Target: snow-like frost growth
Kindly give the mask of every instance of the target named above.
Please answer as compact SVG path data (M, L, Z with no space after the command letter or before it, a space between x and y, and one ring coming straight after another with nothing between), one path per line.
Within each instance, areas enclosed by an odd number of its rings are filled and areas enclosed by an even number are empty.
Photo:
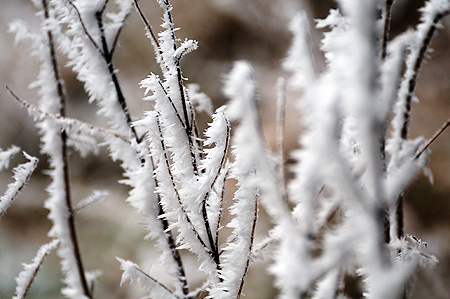
M23 154L29 161L29 162L21 164L13 169L14 174L13 176L14 182L9 184L5 193L0 199L0 217L5 214L10 205L11 205L12 201L16 199L19 193L27 183L29 180L31 175L35 169L38 163L38 159L27 154L28 153L23 152ZM10 155L17 149L13 147L11 150Z
M36 255L30 264L23 264L24 270L20 272L16 279L17 286L16 287L15 295L12 299L23 299L27 294L34 280L44 261L49 254L60 245L60 241L56 239L49 243L42 245L39 249Z
M9 148L10 149L2 150L0 147L0 171L9 168L10 161L14 158L14 157L20 150L20 148L14 145Z

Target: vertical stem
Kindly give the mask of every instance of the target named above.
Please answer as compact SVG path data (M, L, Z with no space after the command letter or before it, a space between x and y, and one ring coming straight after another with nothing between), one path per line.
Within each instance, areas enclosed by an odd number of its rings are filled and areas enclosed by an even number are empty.
M405 194L401 193L398 198L396 205L396 209L395 213L397 225L396 230L396 234L398 239L401 239L404 235L404 221L403 217L404 211L403 207L404 203L404 195Z
M412 101L420 69L425 59L427 50L428 50L433 37L436 31L438 25L441 20L450 13L450 9L442 12L435 15L432 23L425 34L420 47L419 53L416 59L413 64L413 71L411 76L408 82L408 92L405 101L406 109L403 116L404 120L403 125L401 129L400 136L402 140L406 140L408 138L410 118L411 111L412 105ZM402 194L398 197L397 202L398 200L395 213L397 224L397 236L402 237L404 232L403 209L404 194Z
M392 15L392 8L394 1L395 0L386 0L385 3L384 20L383 29L382 42L381 57L384 61L387 55L387 46L389 41L390 35L390 31Z
M174 261L177 266L178 272L178 279L181 285L183 294L188 296L189 290L183 265L181 257L175 243L172 233L169 229L169 224L167 220L163 215L165 214L160 198L160 196L158 193L158 219L160 219L163 229L164 235L166 236L166 240L171 251L171 255ZM159 185L158 181L155 176L155 189L157 189ZM154 161L152 157L150 157L153 169L155 169Z
M259 196L258 194L255 198L255 202L254 215L250 236L249 253L244 270L243 276L242 276L236 299L240 299L241 295L245 281L252 253L256 224L258 216L258 202Z
M190 152L194 174L197 175L198 171L197 163L194 150L194 146L192 138L192 128L191 123L189 120L189 115L187 107L187 100L185 94L182 75L180 65L180 60L176 58L175 63L177 75L178 87L180 95L180 99L183 111L183 114L185 121L186 126L185 127L187 137L190 149ZM175 34L175 31L173 27L173 18L171 13L171 9L167 9L165 12L171 25L170 29L171 31L171 36L173 43L173 50L175 51L177 50L177 46ZM171 8L172 7L168 0L165 0L164 3Z
M115 68L112 61L112 57L108 47L105 35L103 23L103 16L102 11L97 11L96 16L97 22L100 32L103 56L109 72L116 91L118 101L121 107L131 132L137 143L141 142L140 138L139 138L135 129L132 125L132 121L127 104L119 83L117 76L115 72Z
M85 296L89 298L93 298L89 289L82 261L80 249L76 231L74 215L72 205L70 185L70 178L68 157L67 144L67 134L65 130L63 130L60 135L62 146L62 156L63 166L64 184L66 205L68 212L68 218L67 218L73 252L75 259L81 285ZM51 30L47 31L48 43L55 81L57 86L57 91L60 102L60 114L63 118L66 114L66 100L61 77L59 72L53 36ZM45 19L49 19L49 13L47 0L42 0Z
M383 13L384 17L384 21L383 30L382 40L381 59L385 61L387 54L387 46L389 41L392 13L392 7L395 0L385 0L385 9ZM384 219L384 237L385 243L390 243L391 238L390 235L390 227L391 225L389 215L389 208L387 208ZM386 145L385 130L383 129L381 134L380 141L380 147L383 163L383 172L387 171L386 170L386 151L385 147Z
M189 292L188 286L185 273L183 264L179 252L177 248L171 231L168 230L169 226L168 220L161 216L164 214L164 211L161 203L158 201L159 210L158 215L160 217L166 237L171 253L172 257L177 265L178 273L178 279L182 287L183 294L187 296Z

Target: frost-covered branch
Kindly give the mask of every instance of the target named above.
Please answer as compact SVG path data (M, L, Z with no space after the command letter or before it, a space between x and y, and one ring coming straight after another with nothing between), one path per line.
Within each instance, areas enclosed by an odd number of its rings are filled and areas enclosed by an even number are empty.
M80 121L80 120L57 114L50 113L42 110L34 105L21 99L7 86L6 87L11 96L24 107L25 107L30 114L36 118L41 121L45 120L49 120L53 121L64 130L67 130L75 134L79 134L83 136L91 136L99 138L112 137L122 141L130 146L134 146L135 144L124 136L119 135L119 134L104 128Z
M0 218L4 215L11 204L13 200L15 200L20 192L28 182L30 178L38 163L38 159L27 154L28 153L23 152L23 155L30 161L22 164L13 169L14 174L13 176L14 182L9 184L5 193L0 199ZM13 147L7 152L1 152L11 155L19 148Z
M403 200L398 198L420 170L428 174L429 147L450 124L450 119L427 141L423 137L407 140L411 108L418 76L433 37L443 17L450 13L450 2L446 0L428 0L422 11L421 22L417 28L391 39L389 35L394 0L338 0L339 9L332 9L325 19L317 21L315 29L324 31L320 49L326 62L321 72L317 69L311 36L314 30L306 13L300 11L292 22L293 43L282 65L291 76L276 83L277 97L275 149L271 154L266 144L259 107L257 80L261 75L247 61L237 61L226 79L224 93L230 103L213 111L211 101L196 84L185 84L180 61L199 46L196 41L177 37L170 0L156 0L162 10L162 28L159 33L153 30L137 0L34 0L42 18L41 31L36 34L22 22L13 22L10 27L18 41L31 41L33 54L42 65L33 87L37 87L41 102L39 108L22 100L8 88L9 92L36 120L41 133L42 152L49 156L51 182L46 203L53 225L49 235L60 241L59 253L66 288L61 291L68 298L93 298L95 276L85 273L75 228L75 217L79 211L106 197L107 193L97 191L77 205L72 203L69 172L69 148L74 147L83 156L90 152L98 153L102 143L107 145L111 159L121 161L123 183L130 188L126 201L142 219L146 238L152 239L160 254L159 262L172 280L166 285L130 261L118 259L123 273L121 283L138 281L152 298L242 298L249 270L265 248L273 248L269 269L279 290L279 298L338 298L346 296L346 276L356 275L368 298L400 298L416 265L436 264L437 258L424 252L425 243L412 236L403 237ZM154 50L160 74L153 70L140 82L144 101L152 101L152 109L136 122L129 110L113 57L134 5L142 20ZM68 117L65 106L66 99L64 85L59 68L60 54L75 73L106 124L99 127ZM294 90L302 128L298 138L299 148L291 154L293 162L289 170L284 165L285 155L286 97ZM37 159L27 156L30 161L14 172L16 181L6 192L14 198L35 167ZM195 256L204 277L201 287L192 292L185 255ZM28 269L27 279L21 279L20 294L25 294L49 249L45 246ZM266 240L257 245L256 227L262 207L273 224ZM7 168L17 148L0 151L0 169ZM203 111L213 119L203 133L196 113ZM226 206L231 181L235 181L236 191ZM5 196L0 201L0 216L13 199L4 200Z
M55 249L60 245L60 241L56 239L49 243L42 245L39 249L31 264L24 264L24 271L20 272L16 279L17 286L15 295L12 299L21 299L25 298L30 290L34 280L47 256Z
M143 288L149 290L153 298L179 298L167 287L158 281L142 270L135 264L129 261L118 258L117 259L121 264L121 268L123 271L123 273L121 281L121 285L127 281L133 282L134 281L139 281Z

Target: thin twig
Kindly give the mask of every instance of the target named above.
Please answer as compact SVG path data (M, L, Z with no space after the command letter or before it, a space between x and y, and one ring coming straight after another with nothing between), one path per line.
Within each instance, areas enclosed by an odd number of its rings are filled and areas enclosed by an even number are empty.
M172 107L176 116L182 126L186 129L186 126L179 113L173 101L166 90L159 78L157 80L160 86L168 100Z
M172 185L172 186L177 198L177 200L184 215L188 223L196 237L201 244L211 257L214 259L214 256L212 252L207 246L200 236L198 232L190 219L189 215L185 209L180 196L177 188L175 184L174 177L171 170L169 161L164 140L162 133L159 117L157 114L156 118L161 145L161 147L166 166Z
M62 146L61 152L63 164L63 173L65 197L66 206L68 214L67 218L69 231L71 242L70 247L72 247L73 253L76 263L78 273L83 292L86 297L92 298L92 294L89 289L81 256L81 252L76 231L74 215L72 204L70 183L69 164L67 142L67 131L63 129L60 135ZM60 113L61 117L65 117L66 113L66 100L58 65L52 32L48 29L47 33L50 58L52 64L54 77L57 88L58 97L60 102ZM42 0L44 13L44 17L47 21L49 18L49 14L47 0Z
M166 286L154 278L152 277L148 274L144 272L144 271L137 267L135 267L136 270L141 273L146 277L151 280L158 285L164 289L171 294L175 298L179 298L178 296L174 294L172 290L171 290Z
M118 42L121 34L125 25L126 21L130 16L131 14L131 10L129 10L125 16L121 23L121 25L118 29L114 38L112 46L111 45L110 56L112 57L117 47Z
M22 293L19 298L17 295L17 298L22 299L26 298L38 273L47 257L51 252L53 250L60 246L61 241L56 239L51 242L41 246L36 257L36 258L40 255L41 249L42 251L45 247L47 249L44 253L40 258L38 263L35 268L32 275L31 275L23 293ZM33 262L34 264L34 259Z
M15 181L9 184L6 191L4 195L0 197L0 219L6 212L11 203L16 199L18 195L23 189L28 182L32 174L36 168L38 163L38 159L30 156L23 151L24 156L30 161L20 165L14 169L14 173L20 172L23 170L27 172L26 177L19 180L14 174Z
M103 56L106 64L117 95L117 99L120 105L124 115L126 119L127 124L130 129L133 136L138 144L141 143L142 139L138 137L137 133L134 126L132 126L132 122L128 107L117 77L110 52L108 47L104 30L103 21L103 16L100 11L96 13L97 24L100 31L102 46L104 55Z
M178 275L178 279L181 285L183 294L185 295L189 294L189 291L184 268L181 257L174 240L172 233L169 229L169 224L167 219L163 216L165 213L161 201L161 197L159 193L157 193L158 201L158 218L161 222L163 227L163 231L166 238L166 240L171 251L172 258L177 265ZM159 186L159 182L154 175L155 189L157 191ZM150 155L150 159L152 164L152 169L155 169L155 164L153 159Z
M383 14L384 18L383 33L382 38L382 42L381 57L383 61L386 58L387 54L387 46L389 41L390 35L390 31L392 15L392 7L394 3L394 0L386 0Z
M224 114L227 124L227 131L224 149L221 160L219 164L218 170L213 179L208 190L205 195L202 202L202 215L211 249L214 255L214 260L218 266L220 263L220 258L218 248L216 245L217 238L214 240L211 230L206 208L206 204L209 197L210 193L220 174L226 158L227 154L227 150L229 146L230 136L230 132L231 128L228 120Z
M134 0L134 3L137 10L143 22L145 23L146 27L150 34L153 41L157 48L156 50L160 51L160 46L158 40L155 35L150 24L145 16L142 11L139 5L137 0Z
M417 152L414 159L416 160L420 159L419 158L429 147L450 125L450 119L448 119L433 135Z
M405 119L401 131L401 139L406 140L408 136L410 116L413 96L417 81L420 69L424 61L432 39L438 26L438 23L446 16L450 13L450 10L437 14L433 20L432 24L425 35L425 37L420 48L417 58L414 63L412 75L408 82L408 93L405 101L406 103L406 110L404 114Z
M108 4L109 0L105 0L104 4L103 5L101 10L99 11L103 14L106 9L106 8Z
M243 276L242 276L236 299L239 299L241 295L243 288L246 276L251 258L252 254L252 250L256 225L257 220L258 216L258 205L259 193L255 198L255 202L254 217L251 230L249 249L249 252L244 270Z
M82 17L80 12L74 3L70 0L66 0L73 8L75 11L77 15L84 32L92 44L96 49L101 56L104 56L104 54L93 38L88 31Z
M193 137L196 142L196 152L199 156L199 158L201 161L204 157L203 145L202 142L198 128L198 126L195 114L195 109L191 101L190 100L189 95L190 94L186 93L187 101L188 101L191 113L190 118L191 116L191 128L193 128L192 133L193 133Z
M192 136L192 128L190 125L189 117L187 109L187 100L185 96L185 89L183 84L183 80L181 72L180 61L179 59L175 59L175 63L177 75L177 79L180 98L181 103L186 126L185 129L188 140L193 170L195 175L198 175L198 170L197 163L194 151ZM172 7L169 0L164 0L164 4L169 8L165 10L168 18L169 28L171 33L172 43L173 49L175 53L177 49L177 43L175 35L175 30L173 24L173 19L171 11Z
M9 86L5 86L8 91L15 100L17 101L30 112L53 120L63 128L70 126L76 128L77 128L81 131L83 129L97 133L101 135L112 137L119 139L127 144L132 145L131 141L127 138L121 135L107 129L83 122L77 119L72 118L54 114L46 112L35 106L21 99L13 92Z

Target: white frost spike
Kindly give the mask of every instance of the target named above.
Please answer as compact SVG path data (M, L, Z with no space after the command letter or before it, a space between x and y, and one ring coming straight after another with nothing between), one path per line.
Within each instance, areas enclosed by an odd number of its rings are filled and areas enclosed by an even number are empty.
M15 200L18 194L26 184L37 165L38 159L27 154L27 153L23 152L23 154L29 161L29 162L22 164L13 169L14 174L13 179L14 177L14 182L9 184L5 193L0 199L0 218L4 214L11 204L13 200Z
M136 264L130 261L116 258L121 264L121 269L123 272L120 285L122 285L129 280L131 282L138 281L144 289L150 290L150 298L162 298L160 299L169 298L177 298L172 291L139 268Z
M106 200L109 195L109 191L105 190L94 190L90 196L82 201L74 207L74 212L78 212L83 209L101 201Z
M12 145L9 149L3 150L0 147L0 171L9 168L10 161L14 158L14 157L20 150L20 148L16 146Z
M34 280L44 261L51 251L58 247L61 241L55 239L48 243L41 246L38 251L31 264L23 264L24 269L15 279L17 284L16 289L16 294L12 299L20 299L25 298Z

